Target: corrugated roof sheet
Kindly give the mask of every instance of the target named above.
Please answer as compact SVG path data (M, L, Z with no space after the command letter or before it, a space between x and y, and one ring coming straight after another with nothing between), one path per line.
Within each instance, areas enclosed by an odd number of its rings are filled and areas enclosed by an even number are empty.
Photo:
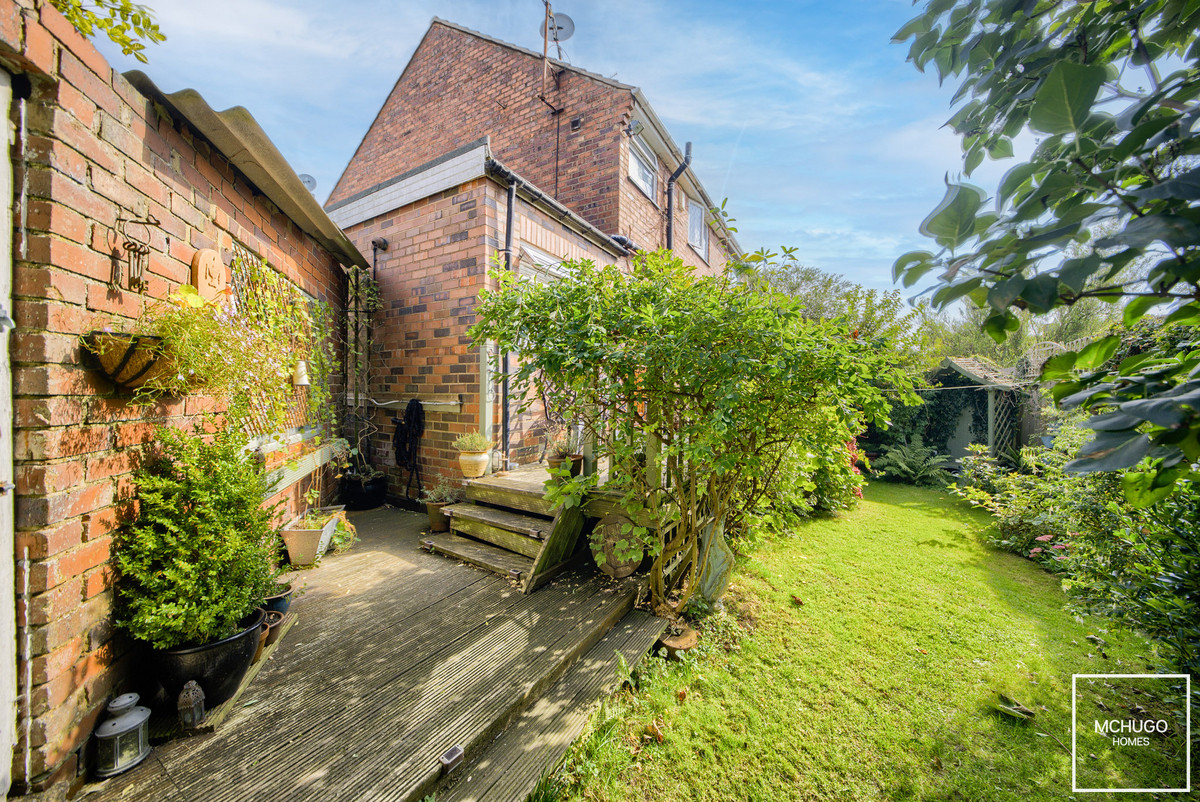
M953 369L965 377L981 385L990 386L996 386L1006 389L1011 389L1015 386L1016 374L1014 369L1000 367L974 357L946 357L938 369Z
M259 190L299 227L347 265L369 266L367 260L330 218L265 132L246 108L237 106L218 112L212 109L197 91L189 88L166 94L145 74L137 70L124 73L125 78L143 94L168 106L195 128Z

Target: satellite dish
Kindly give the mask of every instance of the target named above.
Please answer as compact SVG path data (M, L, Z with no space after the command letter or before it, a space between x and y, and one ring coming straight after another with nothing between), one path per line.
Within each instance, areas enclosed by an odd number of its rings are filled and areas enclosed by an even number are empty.
M316 178L308 174L299 174L299 178L301 182L310 192L314 191L317 184Z
M549 41L558 42L566 41L573 35L575 28L573 21L569 16L564 13L557 13L550 16ZM544 20L538 32L544 37L547 37L547 22Z

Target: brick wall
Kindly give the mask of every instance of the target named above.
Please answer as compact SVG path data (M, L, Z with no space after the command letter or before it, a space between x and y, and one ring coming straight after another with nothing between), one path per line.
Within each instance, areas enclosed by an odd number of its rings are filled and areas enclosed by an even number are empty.
M452 480L461 478L452 441L461 434L481 428L483 419L480 405L481 353L468 336L480 290L494 285L486 271L501 263L505 238L506 189L491 179L479 178L347 228L347 234L360 250L369 251L371 241L381 236L389 240L389 249L378 254L377 279L383 306L373 322L372 375L369 394L378 402L398 401L402 404L374 412L373 421L378 430L371 441L371 461L388 475L390 493L402 496L408 483L408 473L397 468L391 442L395 428L390 417L402 415L403 404L413 397L425 402L425 430L419 457L425 485L435 483L439 475ZM614 258L571 228L524 200L518 199L514 230L514 256L519 256L522 242L563 259L591 259L599 263L612 263ZM522 463L539 459L543 441L537 424L544 418L538 403L520 417L515 412L519 400L513 398L510 438L513 459ZM491 410L494 443L499 447L502 410L498 381ZM460 399L461 407L448 409L443 402Z
M542 84L542 59L435 22L423 39L330 196L332 204L488 135L496 158L607 233L616 233L618 178L614 170L633 98L630 92L569 71L547 81L546 98L560 113L538 98Z
M24 109L26 133L13 150L18 195L15 205L13 371L14 375L17 555L29 549L29 604L19 604L18 621L28 620L33 642L31 703L18 716L32 716L31 739L14 750L14 776L19 787L40 787L75 775L77 755L111 694L124 683L129 646L112 628L110 546L117 519L113 502L133 492L130 473L158 424L184 425L190 416L214 407L210 398L170 399L149 408L132 406L84 362L77 336L109 318L138 316L148 298L161 298L190 278L189 262L197 248L218 247L228 265L234 238L264 257L310 294L340 306L339 271L331 256L287 218L199 135L133 88L52 7L28 0L0 0L0 58L12 72L29 74L33 92ZM162 223L150 231L146 295L128 290L128 266L114 232L119 217L151 215ZM298 504L299 485L286 494L292 512ZM31 749L30 777L23 777L26 746ZM118 286L109 286L116 266L122 271ZM19 103L12 113L19 126Z

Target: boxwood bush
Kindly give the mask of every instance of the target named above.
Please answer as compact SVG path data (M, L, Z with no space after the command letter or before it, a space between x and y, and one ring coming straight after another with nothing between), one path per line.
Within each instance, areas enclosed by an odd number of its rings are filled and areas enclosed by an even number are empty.
M117 570L118 625L130 635L160 649L204 644L236 633L238 624L270 593L278 572L272 565L279 539L273 524L273 510L261 506L268 487L262 467L235 434L227 430L206 437L199 427L190 432L165 427L158 433L159 448L136 473L136 515L122 527L114 547Z

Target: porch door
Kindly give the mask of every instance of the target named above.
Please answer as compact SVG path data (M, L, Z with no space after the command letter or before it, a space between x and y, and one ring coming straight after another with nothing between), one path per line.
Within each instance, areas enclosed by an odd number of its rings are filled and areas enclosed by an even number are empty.
M0 123L3 127L3 156L0 160L0 198L5 199L0 224L0 792L6 794L11 785L11 755L15 744L17 684L15 584L14 503L13 472L13 444L14 420L9 345L11 323L13 202L14 198L10 150L14 137L9 115L12 94L10 73L0 69Z

